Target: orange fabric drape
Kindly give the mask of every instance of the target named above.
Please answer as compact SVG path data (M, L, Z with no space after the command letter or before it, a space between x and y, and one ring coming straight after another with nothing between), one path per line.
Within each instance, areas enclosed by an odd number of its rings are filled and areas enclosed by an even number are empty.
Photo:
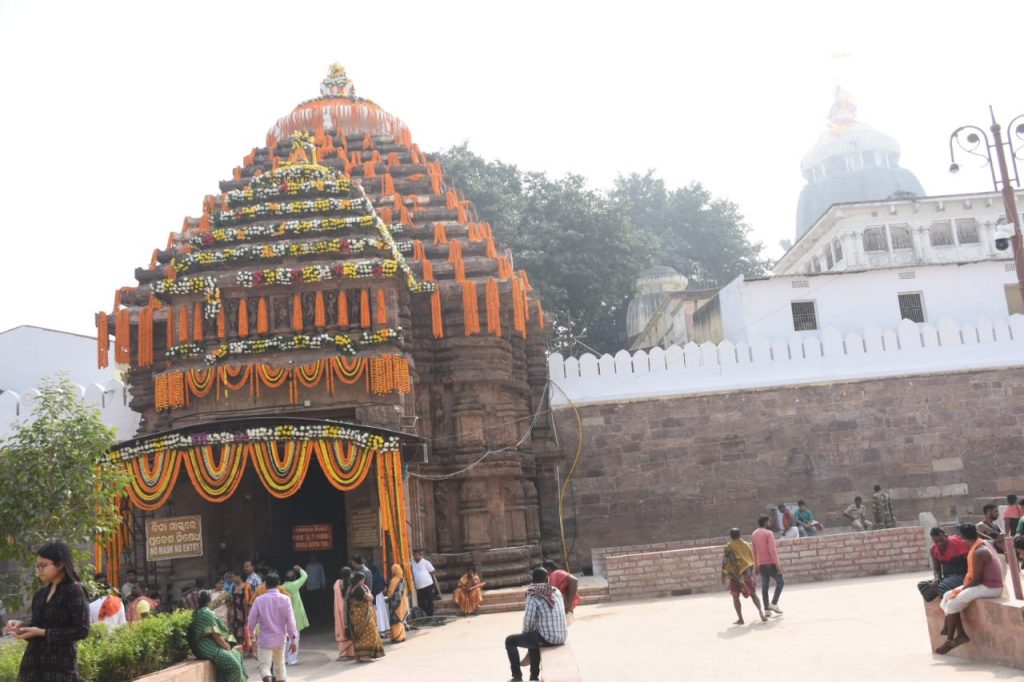
M526 325L526 312L523 305L527 302L519 277L512 276L512 282L513 314L513 323L515 331L525 338L527 334Z
M417 239L413 243L413 258L417 260L422 260L426 259L425 251L423 245L422 241Z
M248 316L247 299L243 297L239 302L238 313L238 335L243 338L249 336L249 323Z
M298 292L293 295L292 326L293 331L302 331L303 327L303 316L301 296Z
M453 240L448 243L448 262L455 263L462 260L462 242L458 240Z
M497 257L497 253L493 238L487 236L486 241L486 256L493 259Z
M173 306L167 306L166 329L166 345L168 349L175 345L175 331L174 326L175 318L175 314Z
M376 321L378 325L386 325L388 321L386 295L386 290L382 288L376 290Z
M498 281L493 278L489 278L486 284L486 298L487 320L488 333L497 336L501 336L500 313L500 295Z
M434 281L434 276L433 274L431 261L428 259L423 259L422 264L422 277L424 281Z
M446 233L445 223L440 222L434 223L434 244L448 244L448 239Z
M265 334L269 332L269 324L268 303L266 297L260 297L258 302L257 319L257 334Z
M314 325L321 328L326 326L326 317L325 304L323 294L323 292L318 290L315 295L315 314Z
M222 339L226 338L226 314L223 304L218 311L217 316L217 333L219 338Z
M109 366L109 343L108 316L104 311L97 314L97 336L98 368L104 368Z
M443 323L443 311L440 292L440 286L433 293L431 297L432 329L434 338L443 338L444 334Z
M116 312L115 323L115 362L122 364L130 364L130 310L126 308Z
M378 209L378 214L382 221L387 224L391 224L393 222L392 209L387 207L382 208Z
M362 289L360 297L360 326L363 328L371 328L371 314L369 296L369 291L366 289Z
M348 306L347 294L346 294L345 290L338 290L337 315L337 325L340 327L346 327L349 325Z
M179 311L178 338L180 343L187 343L189 340L189 331L188 327L189 321L188 305L183 305Z
M197 302L194 306L193 317L193 341L200 342L203 340L203 319L202 304Z
M470 281L466 281L462 283L463 293L464 325L466 337L467 336L480 332L479 312L476 286L474 282Z

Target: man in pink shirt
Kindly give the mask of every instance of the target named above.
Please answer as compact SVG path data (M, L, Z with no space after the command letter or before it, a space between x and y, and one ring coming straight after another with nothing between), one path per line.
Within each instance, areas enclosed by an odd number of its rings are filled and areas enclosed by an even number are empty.
M298 632L294 615L291 598L277 589L280 584L280 576L275 572L268 572L263 581L269 590L255 599L248 616L247 627L251 635L256 635L257 656L259 664L259 674L264 682L285 682L287 678L285 659L285 649L286 637L291 639L290 649L293 654L297 652Z
M766 515L761 515L758 520L758 528L752 533L751 540L755 561L760 573L763 602L765 610L771 610L778 614L782 614L778 601L784 586L784 581L781 566L777 552L774 534L768 527L770 518ZM770 578L775 580L775 588L773 598L770 603L768 599Z

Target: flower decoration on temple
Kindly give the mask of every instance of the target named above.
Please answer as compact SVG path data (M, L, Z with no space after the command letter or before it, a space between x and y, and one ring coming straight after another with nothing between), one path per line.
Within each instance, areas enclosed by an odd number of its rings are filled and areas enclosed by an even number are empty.
M278 184L267 186L250 186L243 189L229 191L226 195L230 207L248 202L272 199L285 196L295 196L318 193L327 194L349 194L351 187L351 181L346 177L327 180L310 180L296 181L282 180Z
M366 213L372 209L370 201L364 197L356 199L340 199L327 197L316 199L297 201L259 203L228 210L215 212L212 217L213 224L218 227L235 222L270 216L278 216L307 213L322 213L332 211L346 211Z
M205 354L204 361L208 364L215 364L230 357L254 355L269 353L308 350L335 349L347 355L355 355L359 350L382 344L401 341L403 334L402 328L382 328L372 332L368 330L353 334L345 333L332 333L281 335L264 338L248 338L219 344L211 351ZM202 345L195 343L186 343L170 347L167 352L168 358L193 358L202 355L206 350Z
M251 182L252 188L262 188L278 186L284 182L315 182L320 181L327 182L332 180L349 179L344 173L337 169L316 164L293 164L280 167L254 177Z
M274 426L264 426L233 430L226 429L183 433L178 432L159 435L139 441L132 445L118 446L111 450L108 456L111 461L127 461L162 451L185 449L197 446L209 446L257 442L304 441L321 439L349 441L362 448L378 451L390 451L399 448L399 438L395 436L384 436L349 426L336 424L285 424Z
M395 274L399 267L397 261L391 260L374 259L365 261L344 261L329 265L320 264L289 268L282 267L251 271L243 270L236 273L236 284L246 288L268 285L283 285L329 281L333 279L359 279L389 277Z
M287 256L299 257L315 255L346 254L360 253L370 249L389 251L395 245L400 253L412 253L414 244L409 241L398 244L390 244L379 238L370 238L348 239L334 238L304 242L282 242L260 245L247 245L231 247L216 251L204 251L187 254L172 261L172 267L179 274L207 266L216 266L233 263L276 259Z
M207 319L214 319L219 312L222 304L221 293L214 278L207 276L192 276L194 277L174 278L154 281L151 285L153 293L162 298L174 295L180 295L196 293L204 293L205 303L203 310L203 316Z
M257 224L239 227L219 228L188 238L188 244L200 248L216 245L265 238L295 236L311 233L331 232L363 227L374 227L377 221L373 215L364 215L341 218L318 218L285 221L275 224ZM401 231L401 225L392 225L391 231Z

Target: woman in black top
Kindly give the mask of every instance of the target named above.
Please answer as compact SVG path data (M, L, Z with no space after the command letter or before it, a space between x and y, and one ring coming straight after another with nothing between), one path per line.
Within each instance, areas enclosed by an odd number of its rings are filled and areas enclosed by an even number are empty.
M77 664L77 642L89 634L89 620L88 601L75 569L70 549L64 542L49 542L38 551L35 567L38 577L47 584L33 596L30 621L10 621L5 629L19 639L28 641L19 672L18 682L80 682Z

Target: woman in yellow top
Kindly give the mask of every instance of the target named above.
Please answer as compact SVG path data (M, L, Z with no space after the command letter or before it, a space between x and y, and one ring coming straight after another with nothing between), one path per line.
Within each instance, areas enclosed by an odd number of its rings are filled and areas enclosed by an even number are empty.
M391 566L391 577L386 592L386 596L390 619L390 632L391 642L396 643L406 641L406 630L405 621L409 612L409 605L406 590L406 584L401 566L396 563Z
M471 615L475 613L483 601L482 590L485 584L478 575L475 565L471 564L467 569L466 573L461 577L453 594L453 598L460 612L464 615Z

